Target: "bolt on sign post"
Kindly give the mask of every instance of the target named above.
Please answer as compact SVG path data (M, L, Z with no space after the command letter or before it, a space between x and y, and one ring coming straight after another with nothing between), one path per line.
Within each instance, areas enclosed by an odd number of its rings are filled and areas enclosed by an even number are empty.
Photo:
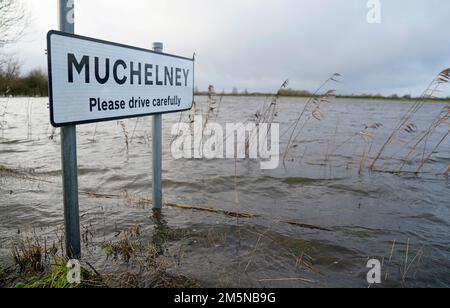
M194 96L194 59L162 53L162 43L154 43L153 50L149 50L77 35L74 34L74 0L59 0L60 16L60 31L50 31L47 36L48 72L49 76L50 120L54 127L61 127L62 165L67 254L71 258L81 258L77 168L76 125L153 115L153 208L159 211L162 207L161 173L162 149L162 114L186 111L192 108Z

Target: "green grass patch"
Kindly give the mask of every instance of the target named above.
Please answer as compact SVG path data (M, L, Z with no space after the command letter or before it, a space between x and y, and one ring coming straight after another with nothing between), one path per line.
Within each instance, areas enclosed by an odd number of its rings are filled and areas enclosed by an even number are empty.
M31 277L27 282L23 283L17 283L15 288L77 288L80 286L77 284L69 284L67 280L67 276L69 272L69 270L64 263L59 263L61 264L56 265L49 274L44 274L38 277Z
M0 165L0 173L10 174L14 174L18 173L17 170L15 170L6 166L2 165Z
M88 270L84 268L81 268L81 283L77 284L73 284L69 283L67 278L69 273L69 269L66 265L66 261L62 260L58 264L53 267L50 273L46 273L39 276L32 277L26 280L26 282L17 283L15 287L17 288L44 289L64 289L87 288L94 288L105 287L100 277L92 273Z

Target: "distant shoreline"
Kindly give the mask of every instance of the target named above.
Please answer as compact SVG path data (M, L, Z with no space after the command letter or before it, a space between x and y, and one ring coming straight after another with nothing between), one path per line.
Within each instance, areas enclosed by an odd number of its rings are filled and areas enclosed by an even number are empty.
M364 100L371 101L390 101L411 102L415 102L420 101L425 102L446 103L450 103L450 98L420 99L422 98L402 98L378 97L356 96L337 96L334 98L339 99ZM225 97L275 97L276 95L272 93L256 93L254 94L213 94L214 96ZM0 99L13 98L49 98L42 96L43 97L38 96L0 96ZM280 95L279 98L301 98L308 99L312 96L295 95ZM208 96L208 93L199 93L194 96ZM321 96L315 96L319 98Z
M338 95L334 98L339 99L366 100L377 101L393 101L414 102L418 101L429 102L439 102L443 103L447 102L450 103L450 98L445 98L423 99L414 97L410 98L396 97L398 98L390 97L381 97L359 96L348 96L344 95L342 96ZM262 93L240 94L232 94L228 93L222 94L215 93L214 96L225 97L275 97L277 94L269 93ZM280 95L279 98L303 98L307 99L313 97L306 95ZM208 93L196 93L195 96L208 96ZM321 96L315 96L319 98Z

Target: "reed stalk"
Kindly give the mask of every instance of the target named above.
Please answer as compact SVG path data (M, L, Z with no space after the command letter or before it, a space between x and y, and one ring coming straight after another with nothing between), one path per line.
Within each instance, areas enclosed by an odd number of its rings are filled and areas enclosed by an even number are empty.
M393 131L391 133L378 152L371 164L369 168L373 171L375 168L378 161L382 156L391 143L395 140L398 134L410 121L415 114L423 107L424 103L424 99L434 98L436 93L438 92L441 85L450 81L450 68L449 68L439 73L438 76L434 79L423 93L420 100L413 104L409 110L404 114Z

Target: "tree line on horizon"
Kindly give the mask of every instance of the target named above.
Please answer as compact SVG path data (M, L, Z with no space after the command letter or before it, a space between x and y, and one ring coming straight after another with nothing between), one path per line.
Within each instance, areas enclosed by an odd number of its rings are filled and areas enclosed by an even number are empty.
M197 86L195 89L195 94L200 96L209 95L213 94L221 96L269 96L277 94L281 97L311 97L315 96L312 92L305 90L298 90L289 88L285 89L281 89L278 93L258 92L250 92L246 89L240 92L237 88L233 88L229 93L222 89L222 92L216 92L212 86L212 94L210 90L206 91L201 91ZM336 97L345 98L377 99L407 100L413 100L420 99L419 97L415 97L411 95L403 95L403 96L396 94L389 95L375 94L350 94L336 95ZM446 98L436 98L436 100L449 100L450 96ZM320 97L320 94L315 95Z
M48 77L46 72L39 68L34 69L24 75L20 74L20 67L16 61L10 60L5 64L0 66L0 96L16 96L39 97L48 97Z
M0 91L0 96L48 96L48 80L47 73L41 69L35 69L23 75L20 72L20 65L14 55L8 54L7 47L15 44L21 40L30 24L30 16L23 3L17 0L0 0Z

